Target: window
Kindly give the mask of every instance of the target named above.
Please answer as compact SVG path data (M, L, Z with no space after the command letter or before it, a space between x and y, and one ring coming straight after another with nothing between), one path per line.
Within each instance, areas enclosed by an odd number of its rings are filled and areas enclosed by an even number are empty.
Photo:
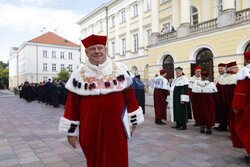
M112 42L111 45L112 49L111 47L111 57L113 57L114 58L116 53L115 46L115 42Z
M125 22L126 20L126 14L124 9L121 13L121 23Z
M219 15L222 13L223 9L222 0L218 0L217 8L218 12L218 16Z
M115 16L112 16L111 19L111 27L114 27L115 25Z
M133 17L136 17L138 14L138 8L137 4L134 4L133 7Z
M71 65L70 63L68 67L69 71L72 71L73 67L72 63Z
M71 61L72 58L72 54L73 53L69 52L68 56Z
M43 50L43 58L47 58L47 50Z
M99 31L102 32L103 30L103 21L100 21L99 24Z
M152 32L150 28L149 30L146 31L146 43L147 41L146 46L149 46L150 42L151 32Z
M52 64L52 71L56 71L56 64Z
M56 51L52 51L52 58L55 59L56 57Z
M43 71L47 71L47 63L43 63Z
M61 71L65 69L65 64L61 64Z
M145 7L145 11L147 11L151 9L151 0L146 0Z
M47 82L48 78L49 77L44 76L46 77L43 77L43 81Z
M122 55L125 55L126 53L126 38L124 38L121 40L121 43L122 47L121 45Z
M198 24L199 20L198 15L199 17L199 15L198 11L196 7L191 6L190 9L190 18L191 16L190 20L192 25Z
M137 52L138 50L138 34L134 34L133 36L133 40L134 44L133 42L134 49L134 52Z
M60 58L63 59L64 59L64 52L60 52Z

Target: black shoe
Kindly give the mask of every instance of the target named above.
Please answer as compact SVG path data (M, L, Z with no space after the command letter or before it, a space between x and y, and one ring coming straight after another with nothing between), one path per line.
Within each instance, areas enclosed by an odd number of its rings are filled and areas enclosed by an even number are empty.
M250 161L250 155L248 156L244 156L244 160L249 161Z
M219 127L218 130L221 131L228 131L227 127Z
M215 127L212 129L219 130L220 128L220 126L216 127Z
M176 129L178 130L186 130L188 128L186 127L182 126L178 128Z
M160 125L167 124L158 119L156 119L155 122L155 124Z
M212 134L212 131L211 130L207 130L206 133L207 134Z

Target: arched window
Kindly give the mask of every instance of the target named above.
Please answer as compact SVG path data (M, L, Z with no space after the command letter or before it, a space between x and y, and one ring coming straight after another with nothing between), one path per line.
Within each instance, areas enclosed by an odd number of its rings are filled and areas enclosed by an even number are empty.
M190 8L190 18L191 16L190 20L192 25L200 23L199 22L199 16L198 9L196 7L192 6Z
M201 66L202 67L202 71L206 71L209 72L209 77L210 81L213 81L214 77L213 72L213 53L211 52L212 51L206 48L202 48L204 49L200 50L196 57L196 64L197 66Z
M131 70L131 71L134 76L139 74L139 71L137 67L135 66L133 66Z
M167 55L164 59L163 62L163 70L164 68L167 72L167 79L174 78L174 61L171 55Z
M250 50L250 42L246 47L245 52L249 52Z

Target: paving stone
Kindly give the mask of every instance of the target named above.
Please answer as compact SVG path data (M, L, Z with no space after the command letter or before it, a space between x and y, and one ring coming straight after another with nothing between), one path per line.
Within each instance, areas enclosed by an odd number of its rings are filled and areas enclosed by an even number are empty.
M0 105L0 167L20 166L21 167L41 167L45 166L54 167L86 167L86 159L79 145L77 145L77 149L73 149L67 142L66 136L57 132L58 124L60 118L63 114L63 107L55 108L34 102L28 103L18 97L14 96L10 98L1 98ZM187 131L178 131L170 127L175 124L167 121L166 125L160 126L154 124L154 108L150 106L146 106L145 122L141 125L137 127L132 137L128 142L129 154L129 163L130 167L220 167L246 167L243 158L245 154L245 150L241 149L234 149L229 138L229 132L222 132L213 131L213 135L200 135L198 127L193 127L193 121L189 121Z

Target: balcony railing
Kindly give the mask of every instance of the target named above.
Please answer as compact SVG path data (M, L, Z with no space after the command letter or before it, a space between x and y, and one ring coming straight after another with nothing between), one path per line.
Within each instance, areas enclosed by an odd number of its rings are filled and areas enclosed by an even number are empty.
M190 28L190 34L194 34L207 31L214 29L218 28L217 27L217 18L210 20L194 25L191 25Z
M171 32L165 33L158 36L158 40L161 41L168 39L167 40L178 38L177 37L177 31L173 31Z
M236 21L237 23L250 20L250 8L249 8L239 11L236 12Z

